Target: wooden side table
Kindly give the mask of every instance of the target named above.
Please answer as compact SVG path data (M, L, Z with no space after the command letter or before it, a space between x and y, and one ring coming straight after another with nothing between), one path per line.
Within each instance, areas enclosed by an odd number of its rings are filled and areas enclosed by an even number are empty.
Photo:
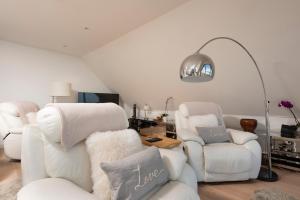
M172 139L162 135L163 134L156 134L158 133L154 134L141 135L141 139L143 144L149 146L155 146L159 148L164 148L168 149L173 148L180 145L181 143L181 141L176 139ZM153 137L162 139L161 141L153 142L149 142L145 140L149 138L154 138Z

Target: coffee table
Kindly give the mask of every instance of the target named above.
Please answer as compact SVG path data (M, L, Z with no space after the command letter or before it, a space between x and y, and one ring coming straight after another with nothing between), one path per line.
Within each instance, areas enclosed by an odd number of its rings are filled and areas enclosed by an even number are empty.
M172 139L162 135L163 134L156 134L158 133L154 134L141 135L141 139L143 144L149 146L154 146L159 148L163 148L170 149L179 146L181 143L181 141L176 139ZM145 140L148 138L158 138L162 139L161 141L153 142L149 142Z

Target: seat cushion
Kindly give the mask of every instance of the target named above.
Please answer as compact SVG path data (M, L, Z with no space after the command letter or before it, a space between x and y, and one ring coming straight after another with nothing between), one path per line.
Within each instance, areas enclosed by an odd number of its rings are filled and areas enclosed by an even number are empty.
M72 183L66 180L57 178L49 178L45 179L42 179L32 182L25 186L18 192L17 197L18 200L97 200L96 196L83 190L79 187ZM197 193L190 187L182 183L175 181L171 181L163 186L158 192L154 191L145 196L146 197L152 200L170 200L168 199L177 200L183 200L181 199L190 200L198 200L200 199Z
M92 194L85 191L71 182L68 181L63 179L55 178L49 178L45 179L41 179L37 181L32 182L25 186L18 192L17 197L18 200L65 200L69 199L76 200L97 200L97 198L93 195Z
M251 163L251 152L241 145L237 145L232 143L214 143L216 144L211 144L204 146L205 167L205 171L209 173L218 173L231 174L242 173L250 171Z
M163 186L157 193L156 191L153 195L148 194L152 197L148 198L151 200L199 200L200 198L198 194L194 189L183 183L176 181L171 181Z

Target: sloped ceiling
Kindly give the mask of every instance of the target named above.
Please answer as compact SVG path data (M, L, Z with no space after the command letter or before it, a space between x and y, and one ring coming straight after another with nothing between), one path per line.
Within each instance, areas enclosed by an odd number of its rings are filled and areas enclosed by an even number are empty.
M181 102L188 101L213 101L222 105L225 113L230 114L263 115L263 95L259 79L253 64L240 47L228 41L217 41L204 48L203 52L210 55L215 61L216 69L215 80L205 83L187 83L180 81L179 76L180 65L184 58L193 53L206 41L216 36L229 36L236 39L248 47L259 64L266 83L268 95L271 102L271 115L284 115L288 113L276 107L279 99L291 99L296 105L296 110L299 111L300 105L299 80L300 68L299 63L300 41L300 9L300 1L288 0L284 1L278 0L254 0L250 1L230 0L223 1L215 0L193 0L121 37L114 41L84 56L101 79L113 90L120 93L123 101L129 105L137 103L141 106L147 103L155 110L163 109L165 100L169 95L174 97L172 109L176 109Z
M175 8L188 0L20 0L0 0L0 39L10 41L41 48L49 49L75 55L81 55L93 50L115 39L141 25Z

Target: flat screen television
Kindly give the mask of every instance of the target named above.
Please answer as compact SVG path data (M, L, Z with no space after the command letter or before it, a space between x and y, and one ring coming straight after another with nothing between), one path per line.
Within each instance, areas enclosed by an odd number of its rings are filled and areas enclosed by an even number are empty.
M119 104L119 94L105 93L96 93L82 92L78 92L78 103L106 103L110 102L114 103Z

